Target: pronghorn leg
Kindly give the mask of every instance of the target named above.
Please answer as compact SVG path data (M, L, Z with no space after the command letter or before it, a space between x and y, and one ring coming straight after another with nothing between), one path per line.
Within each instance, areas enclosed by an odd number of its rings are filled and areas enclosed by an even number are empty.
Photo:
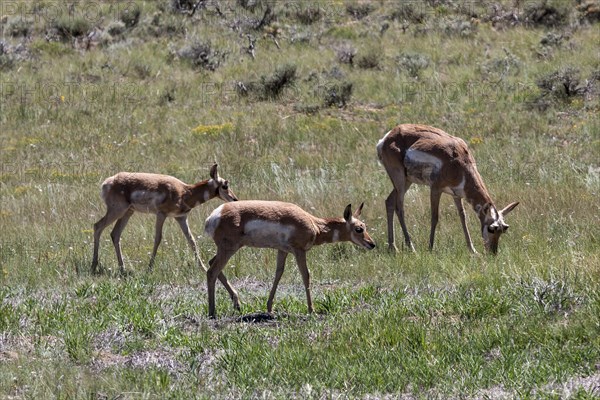
M308 313L313 313L313 309L310 288L310 274L307 266L306 257L306 252L302 250L296 250L294 253L298 267L300 271L303 281L305 288L306 295L307 299Z
M454 201L457 208L463 230L467 244L468 249L473 253L478 254L474 247L472 242L466 221L466 214L463 205L461 197L454 197Z
M196 262L199 268L200 268L206 272L207 270L200 257L198 252L196 243L194 238L189 228L187 221L187 216L183 216L181 217L177 217L176 219L180 226L182 231L188 242L193 251Z
M134 211L130 209L119 219L118 219L112 231L111 232L111 236L116 253L119 267L121 273L124 274L124 264L121 251L120 241L121 235L124 229L134 212Z
M398 193L397 198L396 212L398 216L405 239L405 244L410 250L414 252L415 250L410 237L405 221L404 206L404 202L405 194L411 184L409 183L405 185L403 190L397 190Z
M429 245L429 250L433 249L435 234L436 227L439 220L439 205L442 192L439 190L432 188L430 195L431 217L431 225Z
M277 256L277 263L276 272L274 280L273 285L270 292L267 304L267 312L270 313L272 312L272 307L277 287L280 280L284 271L285 264L286 258L288 253L283 251L279 250Z
M415 251L405 222L404 203L405 194L411 185L411 181L407 181L405 169L403 167L399 168L385 168L394 186L396 194L395 195L396 201L395 208L403 233L405 241L405 245L412 251ZM389 199L395 197L390 194Z
M387 220L388 236L388 247L389 251L396 252L397 250L396 245L395 247L394 228L393 224L394 222L394 213L396 209L397 197L397 192L394 188L390 194L385 200Z
M238 294L229 283L222 271L226 265L227 261L236 253L237 249L227 250L218 247L216 256L211 259L209 263L209 267L207 271L207 281L208 297L209 317L214 319L216 315L215 298L215 293L216 279L218 278L226 288L230 294L235 307L238 311L240 308Z
M98 264L100 238L102 233L104 229L115 221L122 217L126 214L128 210L128 206L124 206L126 207L114 208L108 207L105 216L100 219L99 221L94 224L94 241L93 258L91 268L93 275L99 272L97 268Z
M151 271L153 267L156 254L160 243L162 238L162 231L164 223L166 219L166 214L159 212L156 219L155 233L154 244L153 249L148 268L148 271Z

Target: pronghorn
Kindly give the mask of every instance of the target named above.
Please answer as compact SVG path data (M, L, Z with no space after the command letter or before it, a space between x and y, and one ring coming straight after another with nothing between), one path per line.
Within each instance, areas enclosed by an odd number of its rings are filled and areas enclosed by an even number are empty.
M164 222L167 217L174 217L179 224L194 253L198 266L206 270L199 256L195 242L187 222L188 213L195 207L215 197L219 197L225 201L237 201L237 198L229 188L229 182L219 177L216 163L210 169L210 180L204 180L193 185L189 185L172 176L157 174L121 172L106 179L103 183L101 189L101 196L106 204L107 210L105 216L94 224L94 248L92 266L92 273L97 273L99 242L102 231L113 222L117 221L111 233L111 237L114 245L121 273L125 273L120 244L120 236L127 223L135 211L145 213L156 214L156 220L154 245L148 268L152 268L158 247L162 237L162 230Z
M230 293L235 309L240 310L239 299L237 293L222 275L222 271L229 259L243 246L262 248L273 248L278 250L276 271L274 280L267 304L267 312L271 313L277 287L284 270L286 258L290 252L294 255L304 283L309 314L313 312L310 290L310 280L305 253L315 245L346 241L350 241L359 246L372 250L376 245L367 233L365 224L358 219L363 207L362 203L353 215L350 204L345 208L343 218L318 218L305 211L297 205L283 202L254 200L223 204L214 210L205 222L205 231L214 241L217 246L217 254L210 260L207 274L209 317L215 318L215 284L218 277Z
M519 202L513 202L501 210L497 210L476 167L475 161L465 142L461 139L450 135L439 129L425 125L401 124L389 131L377 144L378 156L391 180L394 187L386 201L388 232L388 243L390 250L395 250L393 220L394 210L398 216L407 248L415 251L405 223L404 208L405 193L412 183L430 186L431 226L429 248L433 248L435 231L438 220L440 196L443 192L452 196L457 207L468 248L471 252L476 253L467 227L462 199L470 203L480 219L483 239L485 248L493 254L497 253L499 237L510 227L502 219L517 206Z

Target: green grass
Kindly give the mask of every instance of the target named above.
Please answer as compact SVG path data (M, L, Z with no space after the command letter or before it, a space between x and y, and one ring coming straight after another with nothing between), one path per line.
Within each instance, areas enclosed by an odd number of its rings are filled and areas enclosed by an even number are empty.
M493 26L488 17L491 5L413 4L426 18L407 27L388 17L400 6L393 2L375 2L367 17L357 20L347 13L348 2L310 2L322 16L311 24L301 21L292 3L272 3L277 20L260 30L253 30L251 20L261 20L265 3L249 11L235 1L221 2L221 17L213 4L191 16L171 11L171 1L135 2L141 19L114 37L106 37L106 27L123 18L122 2L79 2L70 18L67 7L52 8L51 2L19 3L28 13L27 40L12 34L19 12L9 8L0 28L6 45L0 63L0 398L387 398L597 398L600 358L599 156L600 152L598 26L585 21L569 1L547 2L570 11L564 26ZM318 216L341 216L346 204L365 202L363 216L378 247L369 253L345 243L320 247L308 253L316 315L307 315L304 289L293 259L289 260L275 302L276 320L260 323L236 322L239 316L265 310L277 258L274 250L241 249L224 271L241 296L242 313L236 313L223 287L217 289L217 321L207 319L206 284L176 223L167 222L153 272L145 272L154 237L154 217L136 213L123 234L122 246L129 277L120 277L108 231L102 237L100 260L108 273L99 277L91 276L92 226L105 212L98 190L103 179L121 170L167 173L190 183L205 179L214 160L239 198L293 201ZM502 237L498 257L469 255L451 198L443 198L434 251L427 251L429 232L428 189L414 186L407 194L406 218L418 253L388 254L384 201L392 187L375 154L375 143L394 125L408 122L431 124L465 139L473 149L480 171L498 206L521 201L509 218L510 232ZM296 81L273 100L239 96L235 82L256 82L288 64L296 68ZM537 83L541 78L570 67L578 69L581 86L590 81L588 93L564 98L543 92ZM215 72L194 67L177 52L198 39L226 55ZM205 262L215 254L214 244L203 234L204 218L220 203L216 199L191 212L189 222ZM90 27L102 28L88 50L78 37L47 42L45 35L57 22L75 32L94 11ZM377 70L338 63L335 49L343 45L355 48L359 57L374 51L381 55ZM345 108L324 107L325 91L333 83L352 83L352 95ZM415 78L399 69L398 55L422 55L430 62ZM469 209L468 220L477 250L484 251L475 215ZM561 44L545 50L540 42L549 32L567 35ZM246 54L247 33L256 38L256 60ZM455 20L465 21L463 35L455 33ZM396 227L396 245L402 244L400 228ZM513 2L501 2L507 11Z

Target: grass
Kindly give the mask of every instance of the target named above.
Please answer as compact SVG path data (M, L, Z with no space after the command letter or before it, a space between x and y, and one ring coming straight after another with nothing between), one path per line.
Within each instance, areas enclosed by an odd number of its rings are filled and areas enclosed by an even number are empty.
M507 26L491 21L489 3L458 7L448 2L415 4L403 14L420 16L409 23L389 18L399 7L393 2L376 2L360 20L347 11L361 8L350 2L311 2L310 12L282 2L272 3L276 20L258 30L254 28L265 12L264 2L253 8L242 2L219 2L221 15L211 3L191 16L173 10L171 1L135 2L135 10L123 11L124 2L83 2L71 11L43 1L32 11L29 2L19 2L0 26L4 42L0 83L0 398L457 398L594 398L598 396L600 333L599 170L598 25L588 23L570 2L546 2L570 13L563 25ZM217 289L218 320L208 320L204 274L195 269L193 257L176 223L167 222L153 272L145 273L154 236L154 217L136 213L124 233L121 243L130 277L120 277L108 232L102 238L100 260L109 272L99 277L90 276L92 226L104 213L98 190L103 179L121 170L168 173L190 183L205 179L214 160L238 197L292 201L320 216L341 216L346 204L365 202L363 216L379 248L367 253L346 243L319 247L308 253L316 315L307 315L304 291L293 260L289 260L275 302L276 319L261 323L240 323L225 290ZM472 147L480 171L498 206L522 202L509 217L510 231L502 238L498 257L469 255L451 199L443 197L435 249L427 252L429 216L428 189L414 186L407 194L407 221L418 253L387 254L384 201L392 187L375 155L375 144L391 127L404 122L427 123L464 138ZM243 316L265 308L277 258L273 250L243 249L233 257L225 272L240 293ZM286 67L295 69L295 80L272 97L240 96L235 83L264 81ZM576 67L581 81L591 82L587 92L564 97L537 86L539 79ZM214 245L202 233L205 217L220 203L216 199L191 212L189 223L205 262L214 255ZM197 41L210 44L220 55L214 70L197 68L177 54ZM374 70L339 62L335 48L356 48L355 61L375 49L380 57ZM331 84L353 84L348 100L333 107L323 107L325 89ZM398 60L404 55L427 60L414 75L399 70ZM467 211L477 250L483 250L474 213ZM548 50L540 42L551 33L565 38ZM13 33L23 12L29 22L24 37ZM68 35L45 40L57 24L69 28ZM247 34L256 38L255 60L246 52ZM105 28L129 21L129 25L109 38ZM100 29L87 45L83 40L93 29ZM499 2L508 11L512 2Z

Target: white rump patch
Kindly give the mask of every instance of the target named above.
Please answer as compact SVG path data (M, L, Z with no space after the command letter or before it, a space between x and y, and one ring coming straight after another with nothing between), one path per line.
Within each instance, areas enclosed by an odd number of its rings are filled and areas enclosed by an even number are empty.
M166 194L158 192L153 191L141 190L136 190L131 193L131 198L132 207L137 211L145 213L154 213L158 212L158 208L164 201L166 197Z
M114 177L108 177L103 183L101 187L101 198L106 202L107 197L109 192L110 192L113 185Z
M248 221L244 226L244 238L248 243L249 246L274 248L281 249L285 249L290 247L290 240L295 231L295 227L291 225L286 225L276 222L261 220L260 219Z
M379 140L376 146L378 155L381 160L381 153L384 141L388 135L393 131L391 130L385 134L383 138Z
M404 160L404 164L406 169L407 175L411 181L418 184L422 184L430 186L438 177L442 164L442 160L428 153L419 150L409 149L406 153Z
M224 205L222 204L214 210L206 220L205 223L205 233L214 239L214 234L220 222L222 210Z

